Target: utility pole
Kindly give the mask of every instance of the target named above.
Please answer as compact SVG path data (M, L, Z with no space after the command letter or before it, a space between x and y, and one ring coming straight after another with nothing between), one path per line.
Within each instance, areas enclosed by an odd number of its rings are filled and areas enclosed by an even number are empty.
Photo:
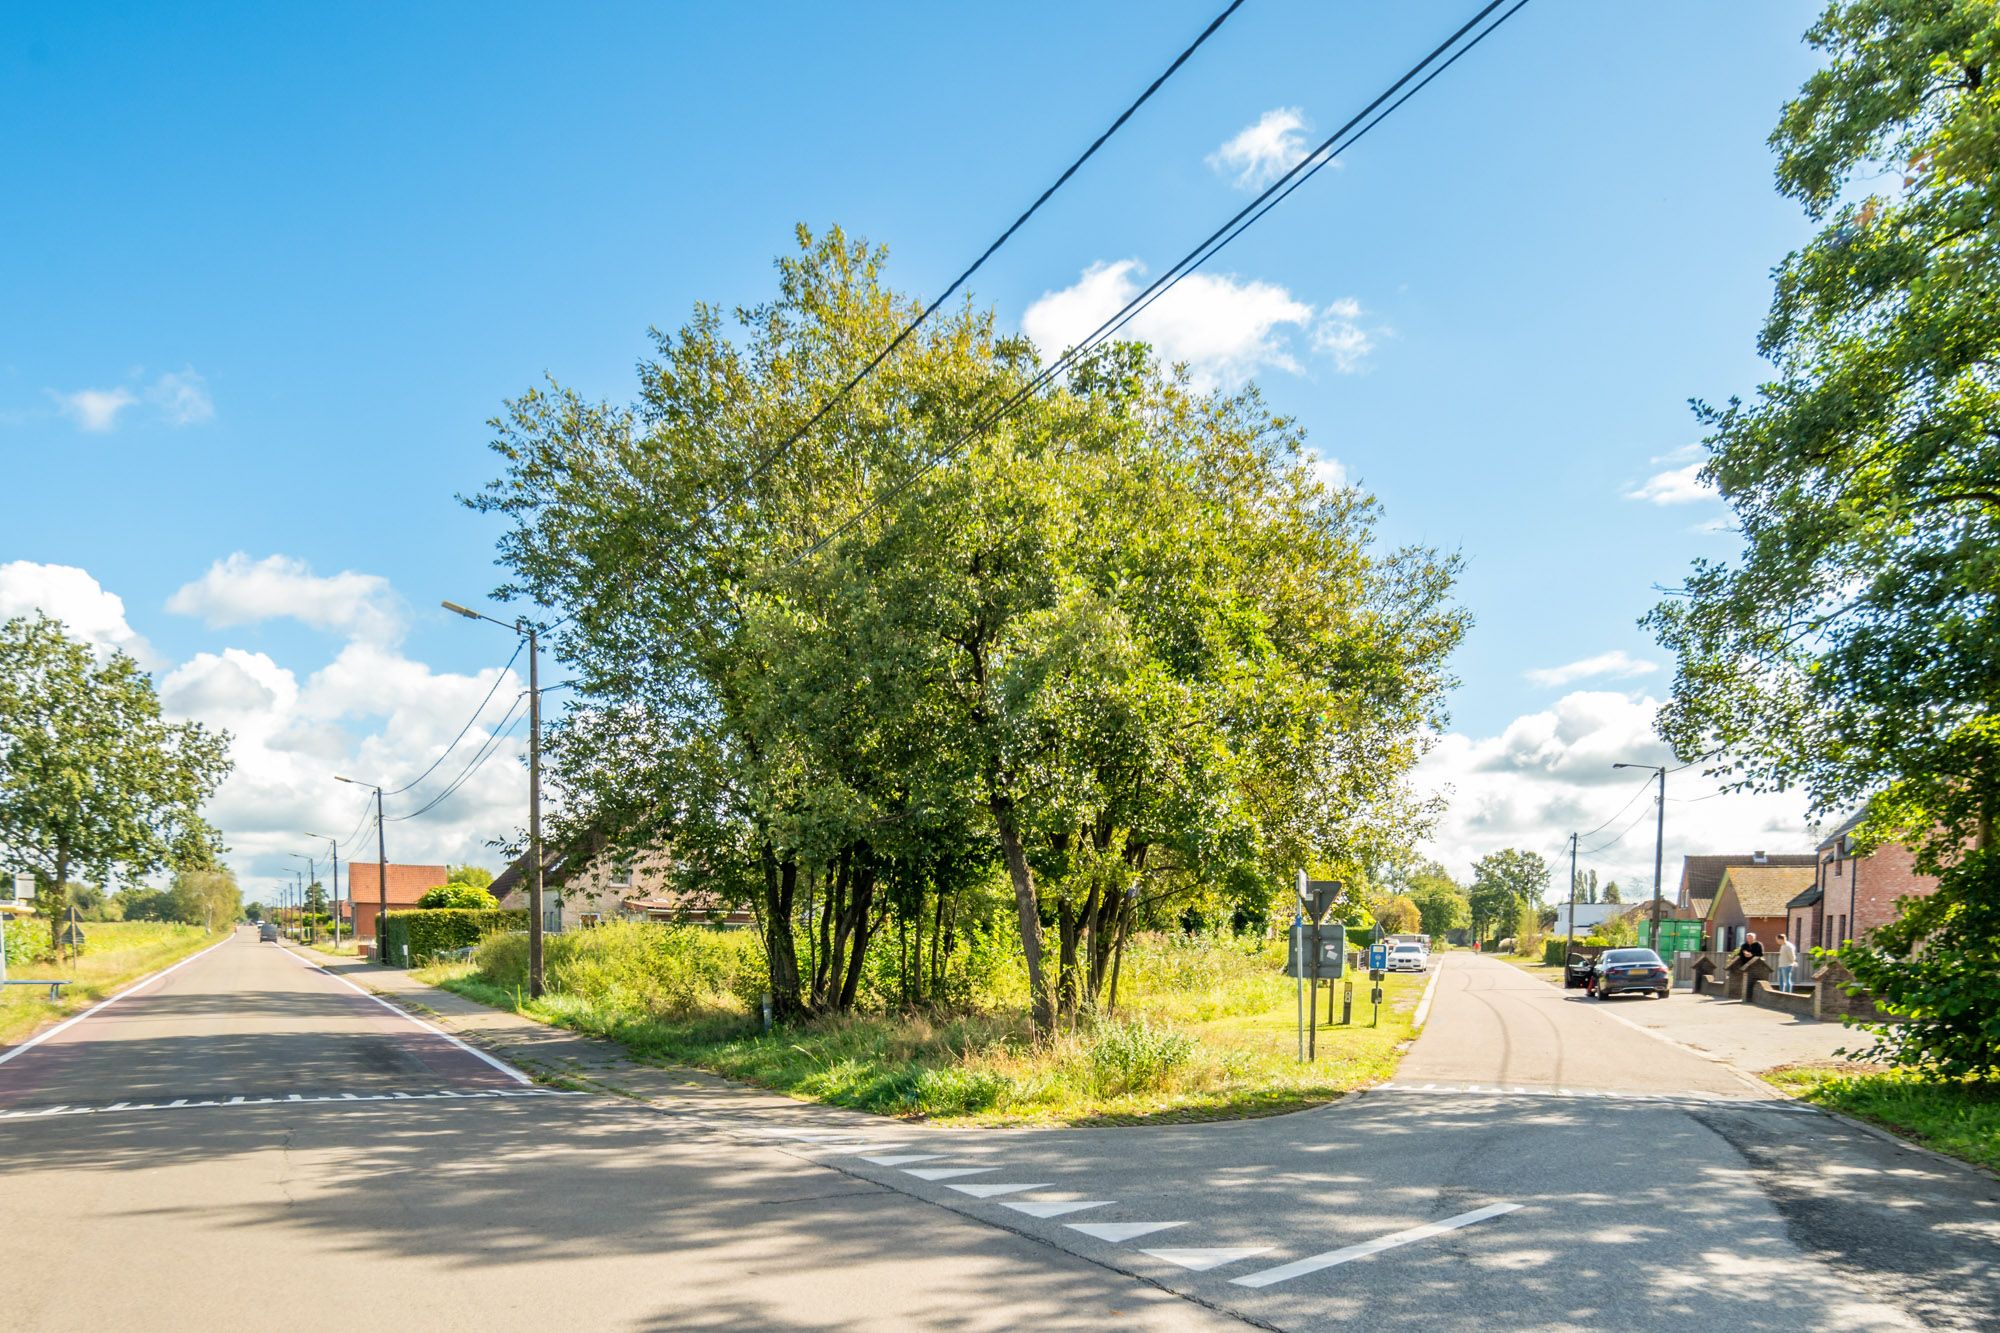
M378 840L378 914L375 925L375 963L384 964L383 920L387 911L386 874L386 854L383 809L383 790L381 786L338 775L334 775L336 781L370 788L374 791ZM352 888L350 871L350 899Z
M541 708L538 672L539 626L522 616L510 624L448 600L440 603L443 608L468 619L485 621L511 630L525 638L529 661L529 836L527 854L527 873L529 904L529 997L540 998L544 988L544 858L542 853L540 758Z
M1567 968L1567 954L1574 949L1574 909L1577 890L1577 873L1578 835L1573 832L1569 837L1571 857L1571 890L1568 904L1567 941L1565 959L1565 968Z
M1613 764L1614 769L1646 769L1655 772L1658 784L1657 795L1655 870L1652 901L1650 913L1652 936L1650 943L1657 950L1660 942L1661 902L1663 862L1665 780L1668 770L1665 766L1622 763Z

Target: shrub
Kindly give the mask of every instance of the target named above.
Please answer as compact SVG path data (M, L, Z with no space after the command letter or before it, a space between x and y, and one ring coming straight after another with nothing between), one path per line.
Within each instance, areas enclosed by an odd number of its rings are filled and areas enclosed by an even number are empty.
M996 1106L1011 1089L1011 1081L995 1071L959 1065L926 1069L916 1078L910 1099L917 1109L931 1115L954 1115L976 1113Z
M1136 1022L1109 1022L1101 1025L1091 1034L1084 1054L1094 1089L1102 1095L1148 1091L1160 1087L1174 1072L1194 1058L1195 1042L1185 1034L1140 1020Z
M459 909L464 910L491 910L497 907L497 902L485 888L465 883L449 882L422 894L415 905L421 910Z
M378 928L378 961L394 965L421 964L452 950L476 946L488 937L503 931L524 931L528 924L528 913L518 910L422 909L385 913Z
M604 1009L636 1016L675 1018L715 1012L752 1013L757 1007L766 981L760 942L753 933L658 923L624 922L544 937L544 979L549 991L578 997ZM483 979L511 991L527 985L527 940L522 936L495 936L481 945L473 957Z

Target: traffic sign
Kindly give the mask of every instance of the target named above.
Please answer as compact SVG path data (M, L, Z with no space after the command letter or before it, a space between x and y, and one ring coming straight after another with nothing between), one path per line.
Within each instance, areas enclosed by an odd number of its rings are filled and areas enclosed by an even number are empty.
M1345 885L1339 880L1310 880L1302 870L1298 877L1298 893L1301 909L1313 924L1322 922L1342 893Z
M1380 971L1385 970L1389 951L1387 945L1382 943L1375 943L1370 946L1368 956L1368 967L1370 971Z

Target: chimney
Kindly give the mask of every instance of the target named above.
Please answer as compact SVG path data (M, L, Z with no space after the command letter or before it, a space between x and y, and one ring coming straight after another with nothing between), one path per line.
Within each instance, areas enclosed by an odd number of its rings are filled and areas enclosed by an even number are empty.
M1753 851L1753 864L1760 865L1768 864L1768 856L1766 851L1762 850Z

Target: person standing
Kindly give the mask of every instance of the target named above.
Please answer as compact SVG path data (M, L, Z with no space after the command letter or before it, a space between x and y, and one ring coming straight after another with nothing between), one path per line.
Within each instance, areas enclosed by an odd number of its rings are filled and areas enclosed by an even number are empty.
M1792 992L1798 955L1796 948L1788 934L1782 937L1777 956L1776 977L1777 987L1781 992Z

